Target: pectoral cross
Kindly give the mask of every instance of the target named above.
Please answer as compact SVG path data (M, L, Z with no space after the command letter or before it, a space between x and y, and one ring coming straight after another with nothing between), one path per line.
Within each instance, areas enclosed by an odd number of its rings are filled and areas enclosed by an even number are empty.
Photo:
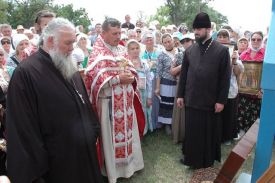
M77 93L83 104L85 104L85 102L82 96L82 94L80 94L78 90L75 89Z
M83 104L85 104L85 102L82 96L82 94L80 94L78 90L75 88L77 88L73 79L72 78L72 82L74 87L73 86L74 89L77 93Z

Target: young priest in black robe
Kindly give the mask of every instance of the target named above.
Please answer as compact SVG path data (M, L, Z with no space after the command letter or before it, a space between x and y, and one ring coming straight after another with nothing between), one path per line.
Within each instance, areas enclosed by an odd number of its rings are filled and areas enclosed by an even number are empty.
M183 107L183 103L185 106L185 138L183 144L183 150L184 158L180 160L184 164L193 168L204 168L212 166L215 160L220 161L221 153L220 147L221 133L221 128L220 113L223 109L226 102L229 90L231 69L228 48L213 40L210 35L211 27L209 16L205 13L202 12L197 15L193 23L193 27L196 39L196 43L186 49L180 77L177 98L178 96L177 103L179 107Z
M14 72L8 89L7 110L7 127L8 141L7 167L8 175L12 183L77 183L103 183L99 168L96 147L96 143L99 132L99 123L91 108L84 84L74 62L72 62L71 55L76 37L74 27L68 20L61 18L56 18L50 22L43 31L42 35L44 44L39 50L18 66Z

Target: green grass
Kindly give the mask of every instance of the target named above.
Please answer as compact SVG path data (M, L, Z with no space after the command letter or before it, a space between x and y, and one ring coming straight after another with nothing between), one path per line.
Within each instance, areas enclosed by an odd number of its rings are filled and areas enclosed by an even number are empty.
M127 179L122 178L118 179L118 183L188 183L194 171L190 169L186 166L182 165L179 161L181 157L181 144L173 144L171 136L167 136L163 130L159 131L147 134L142 140L142 146L144 162L144 169L140 171L135 173L131 178ZM254 156L254 151L253 151L243 165L238 173L236 177L243 172L251 174ZM235 146L235 142L229 146L222 145L222 158L221 163L215 162L214 166L220 169L224 161L225 161L231 150Z

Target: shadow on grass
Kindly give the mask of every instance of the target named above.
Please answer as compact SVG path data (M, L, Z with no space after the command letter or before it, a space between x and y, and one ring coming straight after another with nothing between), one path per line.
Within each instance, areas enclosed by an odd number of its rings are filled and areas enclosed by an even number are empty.
M142 146L144 162L144 169L140 171L135 173L132 177L128 179L122 178L118 179L117 183L188 183L193 174L193 170L183 165L179 161L181 154L181 144L174 144L171 136L167 136L163 130L159 130L154 132L146 134L146 135L142 140ZM215 161L214 167L220 169L227 158L230 152L237 142L235 142L230 145L222 145L221 148L222 152L222 156L221 163ZM254 150L253 150L241 168L236 176L236 178L243 172L251 174L253 165L254 157ZM275 150L273 145L273 155ZM274 155L273 158L274 161Z
M122 179L124 178L118 180L119 183L159 183L180 182L185 183L188 178L189 180L192 170L181 164L180 164L179 160L181 156L181 144L174 145L172 141L171 136L167 136L163 130L158 130L158 131L146 134L146 136L142 140L142 146L144 162L145 166L143 170L135 173L131 178L127 179Z

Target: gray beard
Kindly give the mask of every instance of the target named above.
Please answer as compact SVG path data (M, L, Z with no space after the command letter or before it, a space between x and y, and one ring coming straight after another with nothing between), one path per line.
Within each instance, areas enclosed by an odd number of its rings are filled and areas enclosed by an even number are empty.
M51 50L49 50L49 54L55 66L60 72L65 79L69 81L71 79L74 74L74 73L78 71L77 66L77 64L72 60L72 56L71 54L67 56L59 52L59 50L53 49Z

